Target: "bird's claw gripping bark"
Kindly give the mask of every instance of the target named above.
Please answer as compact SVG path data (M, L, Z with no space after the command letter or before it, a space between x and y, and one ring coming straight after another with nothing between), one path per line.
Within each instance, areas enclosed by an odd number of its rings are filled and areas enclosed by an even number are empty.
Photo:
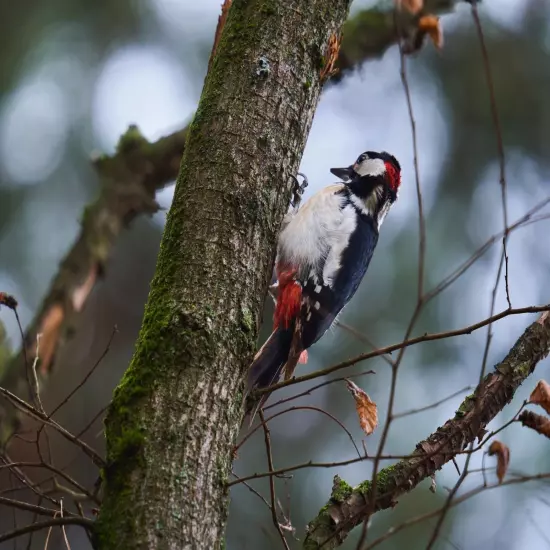
M302 176L303 180L301 184L296 176L290 175L294 182L293 190L293 194L292 198L291 203L294 208L298 208L299 206L305 189L308 185L308 180L305 174L297 172L297 176Z

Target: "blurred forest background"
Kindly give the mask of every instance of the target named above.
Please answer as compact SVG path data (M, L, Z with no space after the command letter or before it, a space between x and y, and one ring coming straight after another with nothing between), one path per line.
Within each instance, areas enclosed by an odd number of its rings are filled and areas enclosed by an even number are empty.
M89 159L94 152L112 153L121 134L133 123L152 141L187 124L201 93L221 0L154 0L1 2L0 12L0 289L17 297L24 327L31 321L63 257L77 235L85 206L98 197L99 181ZM431 289L503 226L496 140L479 45L468 4L460 4L454 13L442 18L445 43L440 53L430 44L406 61L418 133L419 163L427 226L426 289ZM416 302L418 247L418 220L410 123L399 73L399 52L395 46L324 91L300 168L311 181L305 198L333 180L328 168L350 164L364 149L389 150L402 162L403 178L400 198L386 221L369 273L357 294L340 319L380 346L401 341ZM506 154L509 222L513 222L550 193L550 5L546 0L489 0L479 7L490 58ZM119 331L105 360L73 401L57 414L61 423L77 433L106 404L131 357L157 255L166 212L159 212L151 218L140 217L120 237L104 278L94 290L70 344L64 349L43 398L47 409L58 403L83 377L104 350L115 324ZM468 549L540 549L550 547L548 484L540 482L490 490L450 511L437 547ZM467 336L413 346L406 351L397 386L397 411L424 406L478 381L487 331L483 329ZM487 317L501 249L499 242L461 278L427 306L415 334L460 328ZM327 418L308 410L283 415L272 422L275 468L307 461L338 461L354 457L354 449L345 433ZM514 308L549 303L550 221L544 220L515 231L508 242L510 295ZM288 499L297 537L303 538L305 525L328 499L335 472L352 485L370 477L370 462L342 468L297 470L290 481L278 481L284 507ZM226 548L236 550L281 547L268 510L246 487L233 487ZM437 475L438 491L432 495L427 482L401 500L396 509L375 515L370 535L376 536L409 517L441 506L458 476L451 463ZM438 408L394 422L386 453L405 454L452 415L464 396L458 396ZM550 470L549 441L516 424L499 437L511 447L511 470L528 474ZM369 349L349 331L337 327L312 349L301 373L324 368ZM362 438L353 403L343 383L328 386L299 401L323 407L343 421L359 442ZM69 444L52 436L54 462L89 487L96 481L97 469ZM377 373L356 380L378 404L381 420L386 416L390 370L381 358L351 368L350 373L371 368ZM503 357L534 316L512 316L495 324L488 367ZM240 452L234 467L238 476L267 470L261 430ZM423 549L435 523L425 522L388 540L380 549ZM491 427L495 428L513 416L540 378L550 378L549 362L545 360ZM1 317L10 346L17 350L21 342L13 315L3 308ZM98 419L85 440L103 452L102 422ZM73 550L90 548L82 529L68 529ZM0 511L0 532L14 527L10 510ZM162 206L168 209L174 188L170 185L157 196ZM372 5L360 0L353 3L352 16ZM381 433L375 432L365 443L374 452ZM508 306L501 284L496 312ZM262 338L266 336L272 307L267 303ZM472 474L463 487L479 485L480 474ZM341 548L356 548L356 531ZM57 532L48 547L65 547ZM268 485L264 478L252 485L265 493ZM294 386L278 393L279 399L299 390ZM22 441L17 452L24 458L29 451ZM34 548L43 548L43 538L36 536ZM482 464L480 453L473 458L473 468Z

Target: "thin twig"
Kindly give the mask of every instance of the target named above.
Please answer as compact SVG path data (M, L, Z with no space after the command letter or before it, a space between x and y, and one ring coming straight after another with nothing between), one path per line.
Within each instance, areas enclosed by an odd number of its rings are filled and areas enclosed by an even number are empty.
M17 305L13 309L19 331L20 333L22 345L22 351L28 387L32 389L31 379L29 369L29 364L25 336L19 316L17 309Z
M274 407L313 393L316 390L322 387L338 382L344 381L350 378L355 378L369 374L377 374L372 370L368 370L360 373L348 375L349 376L334 378L314 386L305 391L295 395L280 400L270 405L263 407L264 412Z
M407 77L405 56L401 42L398 37L401 35L397 13L400 6L400 0L398 0L394 9L393 14L400 57L400 75L406 100L412 138L415 179L417 198L419 225L419 251L418 264L417 303L406 332L405 341L409 338L422 310L424 303L424 277L426 241L422 194L419 173L416 126L410 90ZM369 523L369 519L375 510L378 476L377 475L380 462L379 456L383 455L383 450L388 437L391 424L393 420L398 371L406 349L402 348L399 353L398 358L392 366L392 370L388 408L385 421L373 466L371 481L371 497L368 504L361 535L357 544L357 550L360 550L367 539Z
M361 454L350 431L344 426L344 424L331 414L323 409L313 406L307 406L294 406L278 412L267 418L266 422L268 422L280 415L299 410L308 410L322 413L327 416L340 426L346 433L350 439L359 457L361 458ZM235 446L234 452L235 452L263 425L263 421L262 421L245 435L246 436Z
M30 417L40 421L47 425L52 427L65 438L81 448L86 455L91 458L94 463L99 467L103 467L105 463L101 456L84 442L76 437L48 416L35 408L4 388L0 388L0 394L4 396L7 400L19 410Z
M36 336L36 352L35 357L32 364L31 371L31 385L30 390L36 407L44 414L44 408L40 396L39 382L38 380L37 367L39 359L39 352L40 340L43 334L39 333Z
M67 550L71 550L71 548L67 537L66 530L64 525L61 525L61 529L63 534L64 540ZM61 517L63 517L63 500L61 500L60 513Z
M33 512L39 515L54 517L60 512L54 509L46 508L42 506L34 505L27 502L21 501L0 496L0 505L3 505L27 511ZM69 515L73 515L73 514L69 512Z
M106 412L110 405L110 403L100 409L94 416L76 435L77 438L79 438L92 427L93 424L97 421L100 416Z
M39 497L49 501L53 504L57 506L59 505L59 501L50 497L43 492L38 490L37 488L39 485L32 482L28 477L20 468L13 466L9 468L9 472L15 477L23 484L23 488L28 488L33 492ZM4 463L14 463L11 461L5 452L0 458ZM13 492L11 489L7 489L1 492L5 494ZM15 490L20 490L20 487L16 487Z
M31 532L30 534L29 532L29 537L27 543L26 550L31 550L34 533L35 532ZM33 519L32 519L31 523L36 523L38 516L39 518L39 514L35 512L33 515ZM38 502L38 506L40 506L42 502L42 497L39 497ZM17 546L17 540L18 539L14 538L15 546Z
M333 324L338 327L339 327L353 335L356 339L367 344L373 349L377 349L379 346L375 345L367 336L361 333L353 327L336 319ZM383 355L382 359L391 366L393 365L393 361L389 355Z
M517 484L546 479L550 478L550 473L543 473L530 476L526 476L509 479L502 482L488 485L482 485L469 491L458 497L450 504L450 508L456 506L477 495L482 492L494 489L499 487L503 487ZM434 517L442 512L443 506L435 510L410 519L396 526L394 526L383 535L371 542L364 550L370 550L396 534L402 530Z
M406 339L400 343L391 345L374 351L365 353L330 367L316 371L312 373L281 382L255 392L258 396L264 393L272 392L281 388L311 380L351 366L363 361L409 347L420 343L450 338L457 336L469 334L492 323L512 315L517 315L529 313L540 313L550 310L550 305L543 306L533 306L522 308L506 309L495 315L484 320L461 329L453 330L445 332L426 334L414 338Z
M442 404L461 394L472 390L473 386L470 385L465 387L442 399L429 405L424 406L419 408L411 409L400 413L396 413L392 416L394 420L400 418L411 415L423 412L431 409L436 408Z
M274 476L270 476L269 480L271 504L272 519L275 527L278 532L282 542L286 550L290 550L287 542L278 520L277 515L276 506L275 485ZM274 470L271 447L270 432L262 410L259 410L259 415L264 432L264 437L269 471L271 472Z
M496 97L487 48L481 23L477 7L477 0L471 0L471 10L472 16L480 44L484 72L486 77L490 100L491 115L495 131L500 173L499 180L501 191L504 231L502 242L505 268L505 278L506 298L508 303L508 307L512 308L509 289L508 264L507 242L508 238L507 190L505 171L505 154L502 136L501 126L497 106Z
M95 371L109 352L113 340L115 335L118 331L116 324L112 331L106 346L104 350L98 359L89 371L84 377L79 384L77 384L69 394L50 412L49 416L52 416L71 399L74 394L85 384Z
M246 481L238 476L233 472L230 473L236 478L236 482L241 483L251 492L254 494L264 502L270 511L271 511L271 506L263 496Z
M67 525L78 525L89 530L93 529L94 521L87 518L83 518L78 516L71 517L55 518L32 524L26 526L0 535L0 543L32 532L56 526Z
M468 454L463 471L456 483L449 493L445 502L442 508L435 527L434 528L430 539L426 548L426 550L431 550L433 547L439 535L442 526L448 511L450 508L454 497L465 480L469 473L468 469L472 454ZM473 441L470 445L470 449L473 448Z
M505 235L504 231L493 235L464 262L458 268L445 278L435 287L425 295L426 303L442 292L452 284L460 277L478 260L490 249L492 245ZM528 211L508 228L508 234L531 223L534 223L548 218L546 215L537 218L533 218L534 214L542 209L550 203L550 197L547 197Z
M63 478L77 489L88 498L98 504L99 503L87 489L75 480L67 473L55 467L49 463L43 462L25 462L9 462L0 465L0 469L27 468L43 468L52 472L56 475Z

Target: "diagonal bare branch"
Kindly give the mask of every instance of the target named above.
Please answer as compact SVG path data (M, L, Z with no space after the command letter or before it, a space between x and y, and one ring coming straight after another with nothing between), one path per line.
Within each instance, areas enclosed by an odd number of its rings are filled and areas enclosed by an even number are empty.
M401 461L380 471L377 477L377 490L374 500L376 511L394 506L401 495L413 489L423 480L430 476L482 434L485 427L512 399L516 390L533 371L538 363L550 353L550 312L544 312L540 318L529 326L501 362L496 365L494 370L483 379L471 396L466 397L453 418L416 446L415 456ZM367 510L367 503L372 500L370 482L365 482L352 489L346 483L347 490L336 499L334 495L309 524L308 534L302 547L306 550L330 550L340 545L354 527L361 523Z

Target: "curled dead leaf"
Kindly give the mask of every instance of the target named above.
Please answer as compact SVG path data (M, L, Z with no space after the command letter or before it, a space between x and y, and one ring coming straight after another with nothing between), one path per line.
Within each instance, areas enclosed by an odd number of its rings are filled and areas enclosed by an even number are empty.
M550 415L550 385L544 380L540 380L531 394L529 400L530 403L539 405Z
M40 373L45 376L49 374L51 363L58 345L61 326L65 316L63 307L59 304L53 304L46 312L43 317L41 324L37 333L41 333L40 350ZM29 352L29 357L34 356L35 351L34 349Z
M488 452L489 456L497 455L497 466L496 473L500 484L503 480L509 465L510 453L509 447L497 440L496 440L491 443Z
M550 438L550 419L541 415L534 413L530 411L524 411L519 415L518 419L522 424L522 425L530 428L534 430L538 433L547 437Z
M72 294L72 302L73 308L77 313L81 310L85 303L87 299L95 284L98 272L98 268L96 264L93 264L86 278L79 287L75 288Z
M425 15L420 18L418 22L418 30L422 35L427 34L430 38L437 49L441 49L443 45L443 34L439 19L439 17L432 15Z
M0 292L0 305L6 306L10 309L15 310L17 307L18 303L16 299L12 296L6 293L2 292Z
M360 425L366 435L371 435L378 425L378 416L376 403L370 399L366 392L349 379L346 379L347 388L354 398Z
M335 68L335 64L338 58L340 47L341 41L334 32L329 38L327 52L323 59L324 63L322 69L320 73L320 78L322 82L328 79L339 71Z

